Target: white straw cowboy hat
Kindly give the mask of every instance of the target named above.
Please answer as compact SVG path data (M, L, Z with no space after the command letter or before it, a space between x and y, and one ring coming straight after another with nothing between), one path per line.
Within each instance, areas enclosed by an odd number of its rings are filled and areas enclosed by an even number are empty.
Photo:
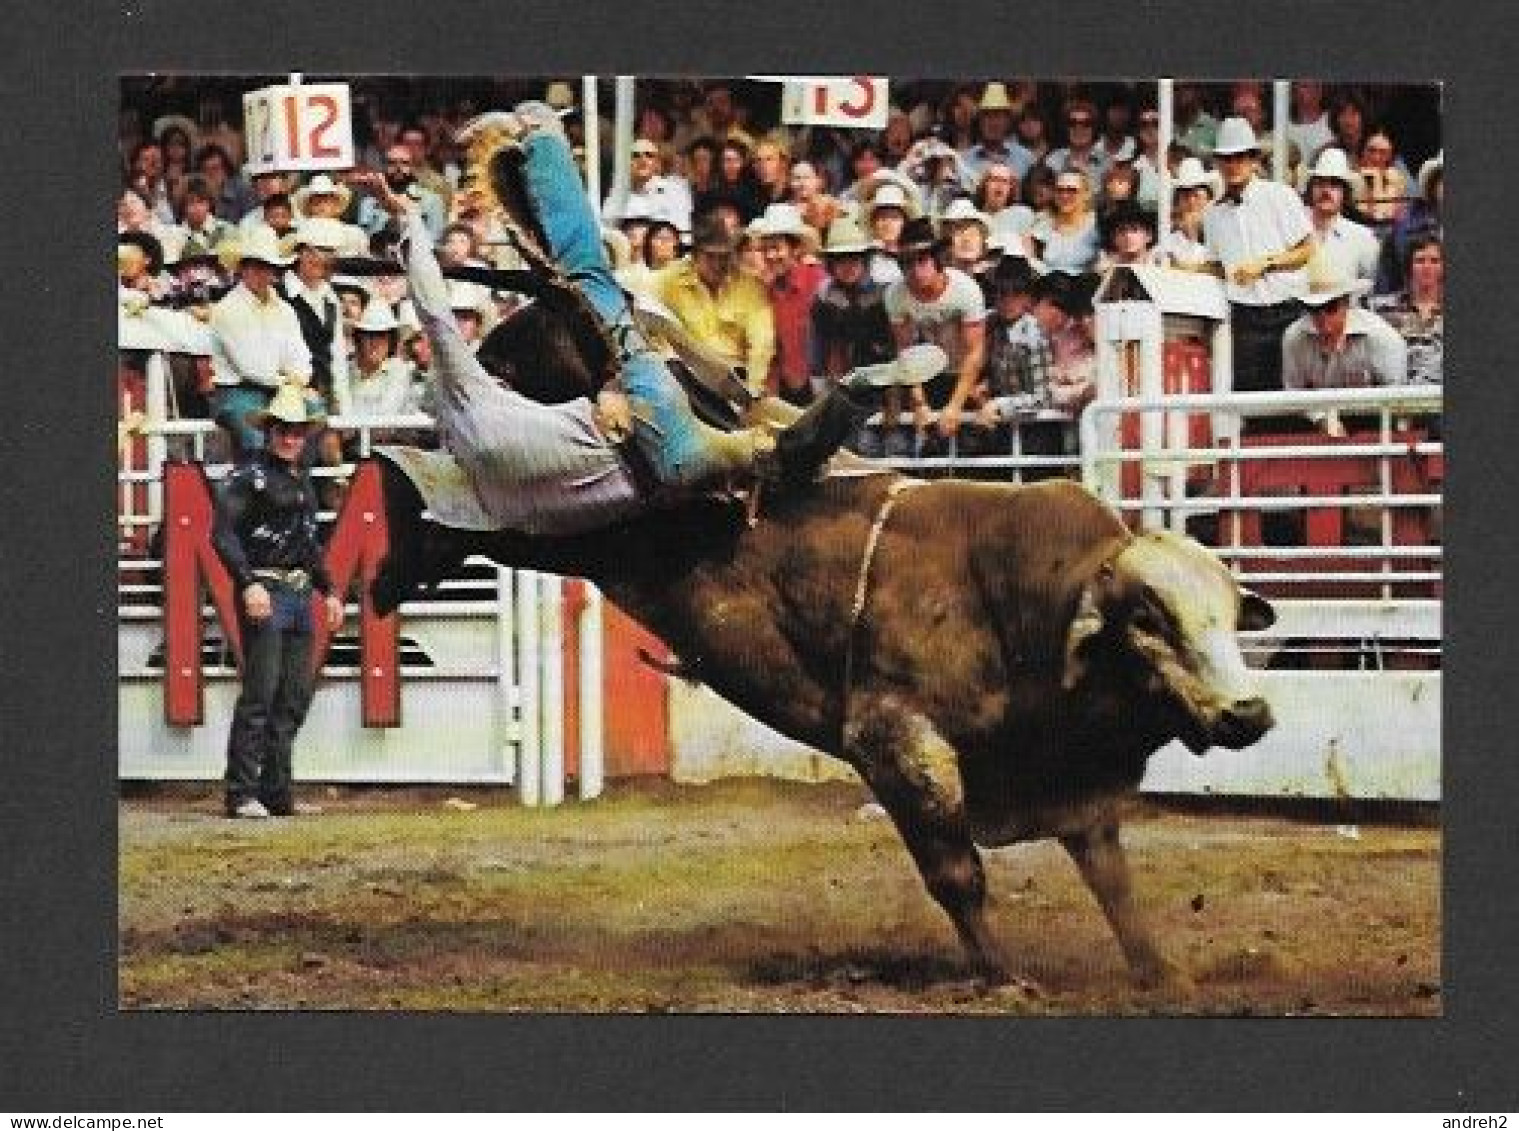
M803 219L799 209L795 205L783 202L768 205L763 213L750 227L758 237L790 237L802 242L808 253L815 253L818 248L819 239L817 231Z
M1003 82L990 82L985 87L977 108L978 112L995 111L1013 111L1015 107L1008 94L1006 86Z
M546 89L542 101L555 110L561 112L574 109L576 102L573 89L569 83L564 81L550 82Z
M1304 304L1314 310L1340 298L1353 298L1365 293L1371 285L1365 280L1358 279L1348 274L1329 257L1321 251L1315 251L1307 266L1308 284L1306 292L1299 297Z
M1351 168L1346 153L1342 149L1335 147L1327 147L1322 150L1306 178L1307 182L1317 179L1331 179L1338 180L1344 184L1348 194L1354 194L1360 191L1363 186L1363 179L1360 173Z
M288 240L292 250L297 250L304 246L333 253L337 253L345 247L348 239L346 225L336 219L321 217L316 217L302 220Z
M305 215L307 203L314 196L333 196L341 199L341 210L346 210L351 200L352 192L344 183L334 181L326 172L315 175L312 180L292 194L292 204L298 215Z
M1247 120L1241 117L1228 117L1223 120L1218 130L1216 142L1213 151L1216 156L1228 156L1243 153L1260 151L1260 146L1253 129Z
M1436 156L1426 161L1421 165L1418 175L1418 180L1420 195L1424 200L1428 201L1431 194L1431 184L1435 176L1443 176L1443 148Z
M325 422L326 416L319 402L309 401L305 389L295 384L288 383L280 386L264 409L255 410L246 414L246 420L253 426L260 429L267 429L275 422L319 426Z
M465 280L451 280L447 282L450 309L455 312L468 312L476 314L483 319L488 319L492 313L493 305L489 288L479 284Z
M359 319L355 321L352 328L355 332L378 333L388 333L400 329L400 324L388 302L376 298L367 303Z
M873 182L862 188L861 195L867 220L873 218L875 211L885 207L894 207L902 211L908 220L923 214L915 189L910 190L894 179L895 175L885 176L885 171L875 175Z
M294 258L283 250L279 239L274 230L266 225L261 225L253 228L251 232L236 248L234 254L239 265L249 261L258 262L276 268L289 266Z
M869 236L861 227L857 220L849 216L841 216L829 225L822 249L823 256L838 255L857 255L868 254L876 246Z
M171 114L157 118L152 124L151 132L154 140L161 143L164 135L170 128L178 128L186 134L192 151L199 147L199 124L187 116L178 114Z
M1190 156L1180 161L1172 186L1172 191L1197 188L1206 188L1212 196L1217 196L1218 192L1215 176L1207 170L1199 158Z
M968 197L958 197L952 200L940 217L940 226L969 222L980 224L986 234L990 236L991 226L989 218L977 208Z

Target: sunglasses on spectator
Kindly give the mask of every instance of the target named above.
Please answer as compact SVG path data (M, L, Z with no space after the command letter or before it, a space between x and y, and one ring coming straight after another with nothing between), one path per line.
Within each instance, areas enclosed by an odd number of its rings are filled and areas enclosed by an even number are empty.
M1139 120L1140 127L1151 126L1159 126L1159 119L1158 115L1142 115Z
M1077 193L1081 191L1081 186L1073 184L1059 184L1057 183L1054 190L1058 193Z
M1077 117L1071 117L1067 119L1067 125L1074 127L1091 127L1094 123L1094 119L1090 117L1079 116Z

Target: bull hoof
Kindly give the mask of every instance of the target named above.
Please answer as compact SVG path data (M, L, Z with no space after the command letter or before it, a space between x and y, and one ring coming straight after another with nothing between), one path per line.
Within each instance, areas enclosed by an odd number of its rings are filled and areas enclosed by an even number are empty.
M379 567L370 585L370 598L376 613L383 618L396 610L415 588L415 583L403 578L394 555L389 555Z

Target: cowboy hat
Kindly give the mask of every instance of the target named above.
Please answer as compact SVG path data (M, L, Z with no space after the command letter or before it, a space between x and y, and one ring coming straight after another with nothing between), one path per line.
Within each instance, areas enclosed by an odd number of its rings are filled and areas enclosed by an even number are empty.
M348 241L346 225L336 219L321 217L313 217L301 221L297 226L289 241L292 250L298 250L303 246L334 253L343 249Z
M1016 109L1008 94L1006 85L1001 82L990 82L985 87L977 108L978 112L997 111L1012 111Z
M1260 153L1260 146L1253 129L1247 120L1241 117L1226 117L1219 127L1213 151L1215 155L1221 157L1244 153Z
M782 202L768 205L762 215L755 222L756 229L755 234L762 238L769 237L786 237L799 241L809 254L817 252L819 240L817 231L806 223L796 205Z
M246 262L257 262L276 268L289 266L293 261L293 257L283 252L279 238L273 230L266 225L258 225L239 244L235 245L233 253L239 266Z
M1443 148L1436 156L1426 161L1421 165L1418 175L1418 180L1420 195L1425 201L1429 201L1431 194L1431 186L1433 179L1437 176L1443 177Z
M351 326L355 332L376 333L388 333L398 330L400 325L390 304L383 300L375 299L367 303L359 319Z
M292 193L292 204L297 214L304 216L308 200L316 196L335 196L341 200L341 210L346 210L351 200L351 191L347 185L334 181L326 172L316 174L306 185Z
M371 293L369 286L361 279L351 275L339 274L333 276L330 280L331 287L339 293L348 292L356 293L364 297L367 303Z
M1314 179L1327 179L1338 180L1345 185L1347 193L1354 194L1363 188L1363 178L1359 172L1352 170L1344 150L1333 146L1322 149L1306 178L1306 183L1310 184Z
M308 398L305 389L293 383L287 383L278 387L266 408L248 412L245 418L251 426L260 429L267 429L276 422L314 426L325 424L326 416L319 399Z
M155 141L162 142L163 136L169 129L178 128L187 135L192 150L197 149L199 134L199 124L187 116L176 114L160 116L152 124L152 135Z
M835 255L866 255L874 249L875 244L854 218L848 215L837 218L829 225L821 252L824 257Z
M473 313L484 319L489 317L493 308L490 290L483 285L465 280L451 280L447 282L450 309L455 312L466 312Z
M990 234L991 226L989 218L975 206L969 197L955 197L940 216L940 226L961 223L976 223L981 225L985 233Z
M1217 186L1213 175L1205 167L1199 157L1187 156L1179 164L1172 185L1173 192L1186 189L1206 188L1211 196L1217 196Z
M1308 307L1316 309L1340 298L1353 298L1365 293L1371 285L1366 281L1346 274L1343 268L1320 250L1314 253L1307 266L1307 291L1299 299Z
M876 207L892 206L902 210L908 219L922 214L922 204L917 186L902 172L889 168L881 169L860 181L850 191L852 196L860 202L868 219Z

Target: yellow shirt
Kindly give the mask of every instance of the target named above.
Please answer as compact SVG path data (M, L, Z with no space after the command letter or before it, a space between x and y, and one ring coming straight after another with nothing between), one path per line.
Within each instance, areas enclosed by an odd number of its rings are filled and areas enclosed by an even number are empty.
M693 261L686 257L667 266L656 275L654 290L657 297L696 339L719 353L732 364L745 367L746 382L753 391L763 389L775 349L774 322L768 298L762 286L748 275L734 274L715 296L698 278Z

